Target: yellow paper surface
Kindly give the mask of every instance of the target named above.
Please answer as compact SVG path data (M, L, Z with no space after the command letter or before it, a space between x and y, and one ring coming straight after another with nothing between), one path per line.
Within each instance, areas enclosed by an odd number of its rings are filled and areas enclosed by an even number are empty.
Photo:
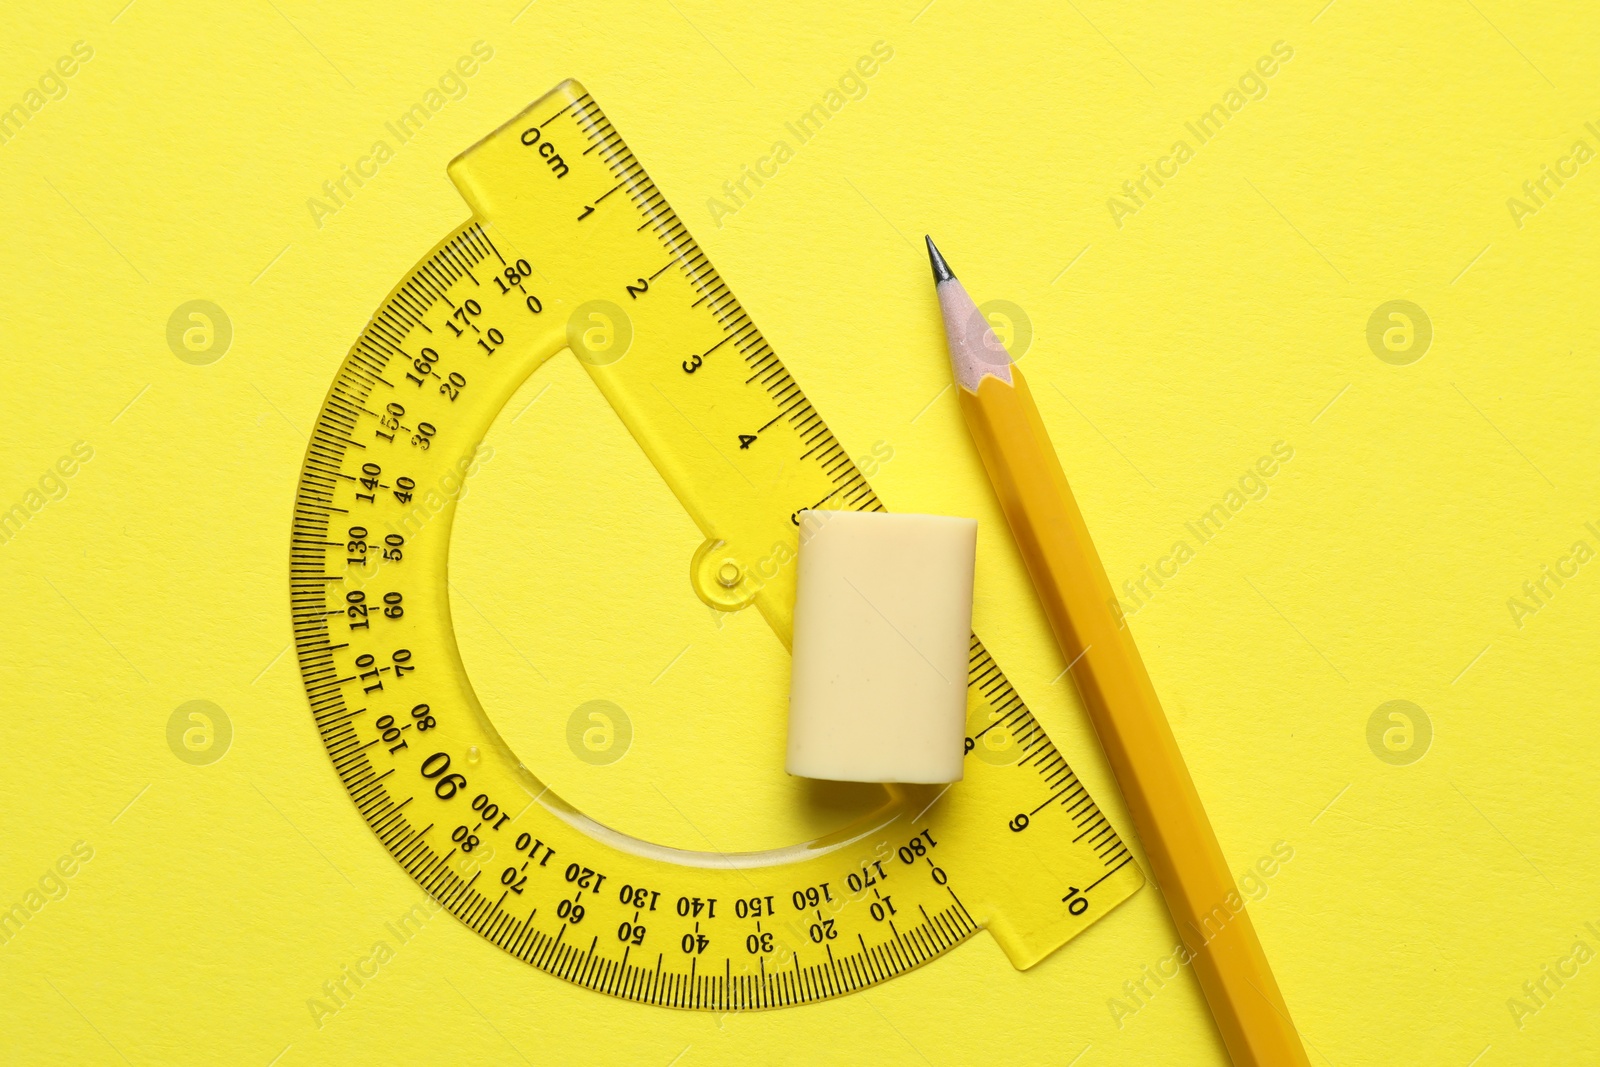
M765 12L688 0L658 4L192 4L112 1L9 13L0 51L1 174L5 208L0 573L0 774L0 1061L325 1064L354 1058L459 1063L1221 1063L1223 1054L1191 976L1161 980L1177 939L1153 886L1029 973L1015 972L985 934L908 977L821 1005L728 1017L645 1008L585 992L513 960L442 912L395 932L422 896L362 824L318 742L289 647L288 516L306 433L341 357L389 287L466 212L443 172L447 160L569 75L594 92L853 457L891 452L871 480L889 507L980 518L976 628L1121 831L1131 828L952 404L921 234L932 231L966 286L1008 326L1114 583L1136 582L1125 607L1226 852L1255 898L1251 912L1315 1063L1546 1064L1600 1043L1594 701L1600 586L1593 260L1600 173L1593 20L1564 4L1237 4L790 4ZM781 776L786 657L757 615L715 616L685 581L697 533L569 355L536 374L489 438L495 450L461 507L451 568L462 649L490 715L540 777L605 822L670 845L767 848L816 830L784 806L799 786ZM633 730L626 757L603 767L574 757L568 716L594 698L625 708Z

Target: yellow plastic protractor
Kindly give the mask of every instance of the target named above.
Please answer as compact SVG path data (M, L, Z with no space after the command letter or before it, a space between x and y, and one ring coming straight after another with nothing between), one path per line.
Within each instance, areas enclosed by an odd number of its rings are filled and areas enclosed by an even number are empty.
M703 601L728 612L754 604L787 645L801 508L881 509L876 496L593 100L569 80L453 162L449 171L476 218L439 244L391 293L344 360L318 418L299 481L292 535L292 601L299 662L316 722L338 774L379 840L426 891L482 936L536 967L590 988L644 1003L717 1010L777 1007L847 993L909 970L986 927L1018 968L1034 964L1137 890L1144 878L1126 847L975 636L971 644L966 778L949 788L892 788L872 817L823 839L762 853L697 852L656 845L603 826L554 795L520 762L486 716L467 678L451 622L445 573L455 500L432 489L467 476L494 417L539 364L570 346L707 539L693 560L691 582ZM1016 738L1015 760L975 759L985 732L1000 729Z

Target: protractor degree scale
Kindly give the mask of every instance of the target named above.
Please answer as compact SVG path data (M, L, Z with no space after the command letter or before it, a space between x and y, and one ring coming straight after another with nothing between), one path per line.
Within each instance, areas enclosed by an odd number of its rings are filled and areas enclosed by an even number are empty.
M449 171L475 218L437 245L390 294L344 360L317 420L298 484L291 549L292 608L300 668L318 729L345 788L381 842L426 892L493 944L543 970L592 989L643 1003L714 1010L774 1008L848 993L910 970L986 927L1018 968L1036 963L1143 885L1139 865L976 637L971 640L967 777L949 789L890 788L873 816L824 839L767 852L731 854L677 850L631 837L595 822L555 796L501 739L472 690L451 627L446 570L455 495L445 490L470 472L495 416L539 364L570 347L707 538L691 562L691 585L708 604L731 612L754 604L787 645L801 508L883 509L878 499L592 98L569 80L453 162Z

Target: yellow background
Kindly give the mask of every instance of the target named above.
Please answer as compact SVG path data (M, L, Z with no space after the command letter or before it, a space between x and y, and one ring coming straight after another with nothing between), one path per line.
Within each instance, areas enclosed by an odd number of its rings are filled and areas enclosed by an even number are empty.
M1506 202L1600 124L1595 23L1566 5L1478 0L1245 4L791 3L763 12L690 0L605 5L106 2L5 15L0 107L10 107L80 39L95 53L0 151L4 230L2 510L20 503L77 440L95 453L1 550L0 908L21 902L76 841L94 854L0 951L0 1061L295 1063L361 1058L491 1063L1222 1063L1222 1051L1188 975L1117 1024L1108 1003L1176 942L1151 886L1033 971L1016 973L985 934L908 977L819 1006L722 1017L640 1007L581 991L513 960L441 913L404 945L386 930L420 895L358 819L317 739L288 645L287 548L291 496L307 430L342 355L400 274L466 215L444 163L566 76L578 77L603 105L853 456L893 446L873 483L890 508L976 515L981 521L977 629L1121 830L1129 824L1000 524L951 399L920 235L931 230L976 298L1020 305L1035 335L1023 362L1115 585L1189 539L1196 553L1131 622L1234 870L1292 845L1252 913L1315 1063L1541 1064L1600 1044L1600 966L1591 962L1519 1021L1506 1004L1581 939L1600 952L1594 709L1600 566L1591 562L1517 626L1506 603L1581 538L1597 549L1595 268L1600 164L1590 162L1518 226ZM457 623L484 702L538 774L626 830L691 845L694 825L739 848L794 839L775 798L786 661L753 612L717 619L682 581L697 535L566 355L503 415L456 534ZM1153 162L1280 40L1294 58L1119 229L1106 201ZM494 56L320 228L306 205L479 40ZM563 747L566 716L581 700L643 692L657 676L656 696L624 696L636 731L628 757L605 769L581 764ZM1392 366L1367 346L1368 316L1394 298L1423 307L1435 336L1420 361ZM224 308L234 339L220 361L192 366L167 346L168 316L196 298ZM1414 701L1432 724L1431 747L1408 766L1381 761L1366 740L1369 716L1389 700ZM194 698L223 708L234 736L220 761L196 767L168 747L168 717ZM880 39L895 55L806 145L784 130ZM1279 440L1295 455L1208 545L1185 531ZM795 157L719 228L704 204L780 138ZM395 957L319 1028L306 1002L382 939ZM571 610L578 642L548 622Z

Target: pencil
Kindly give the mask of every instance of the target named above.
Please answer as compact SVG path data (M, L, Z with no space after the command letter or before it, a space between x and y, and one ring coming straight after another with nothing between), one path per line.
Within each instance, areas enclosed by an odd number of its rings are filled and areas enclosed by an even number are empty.
M961 410L1055 635L1123 793L1156 879L1235 1067L1310 1064L1147 673L1025 380L929 237L927 243Z

